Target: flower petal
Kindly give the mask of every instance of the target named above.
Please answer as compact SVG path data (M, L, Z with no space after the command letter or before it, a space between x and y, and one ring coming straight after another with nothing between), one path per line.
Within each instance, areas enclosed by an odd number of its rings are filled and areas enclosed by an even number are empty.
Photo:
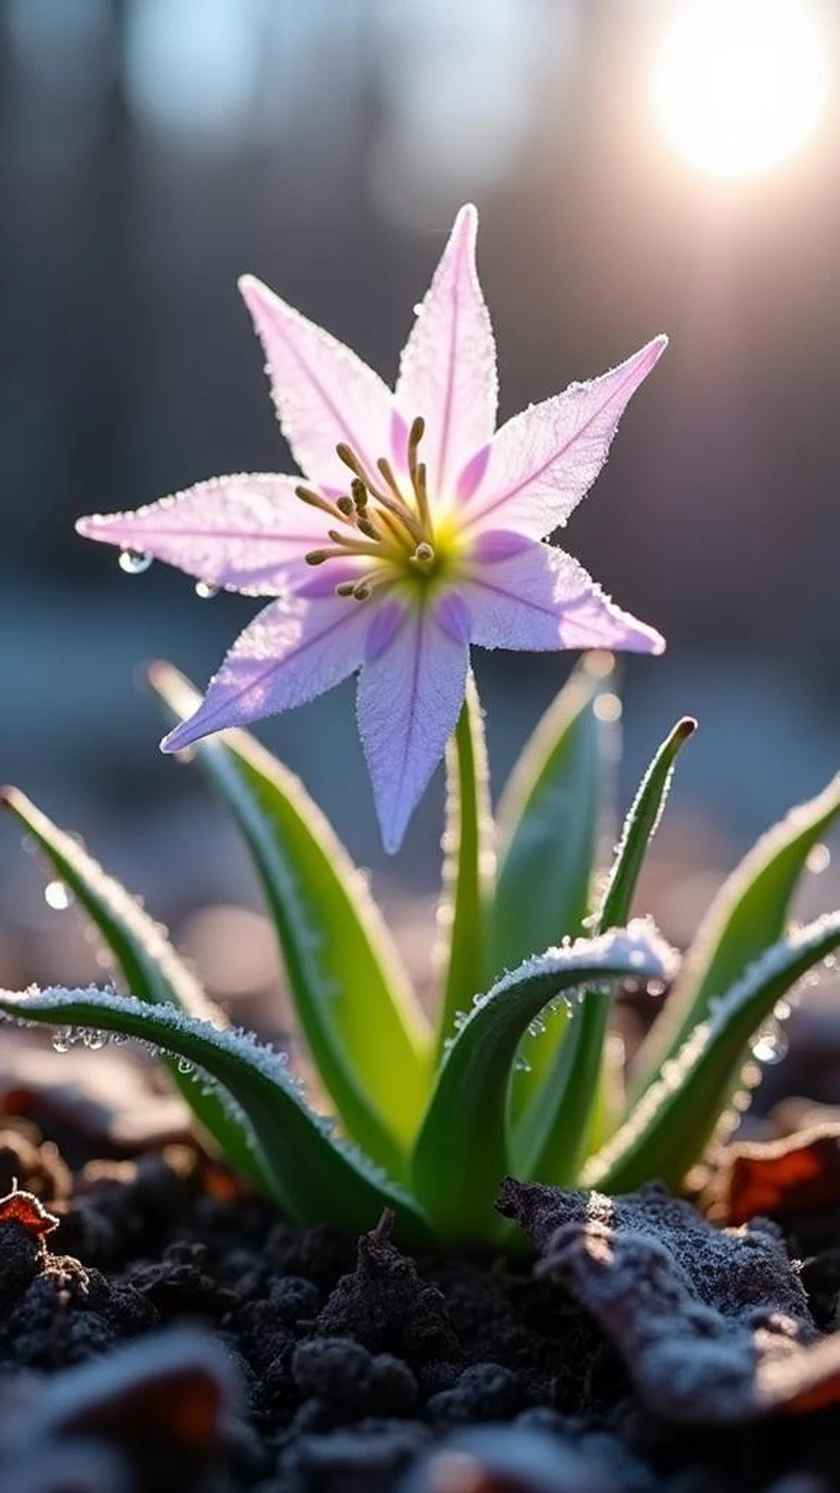
M460 211L426 297L421 306L402 355L396 394L400 409L408 421L421 414L427 425L420 456L427 464L429 492L434 495L453 483L458 473L475 452L491 439L495 425L497 398L496 353L490 317L484 301L475 266L475 245L478 217L475 207L467 205Z
M384 847L389 853L398 850L409 820L439 761L456 723L464 697L469 655L468 644L457 641L441 627L432 609L409 610L401 626L385 648L363 667L358 687L357 712L360 735L372 782Z
M174 752L217 730L244 725L308 702L342 681L360 665L373 612L370 604L332 595L325 599L308 600L298 596L276 601L265 607L239 636L209 686L203 702L194 715L171 732L161 744L164 751Z
M132 512L82 517L76 523L77 532L88 538L153 556L209 583L252 595L276 595L287 590L295 572L300 575L306 552L324 543L327 520L295 497L296 478L266 474L243 474L212 479Z
M615 606L574 558L563 551L535 541L528 549L498 560L474 565L470 586L464 588L472 621L471 640L482 647L535 651L559 649L607 648L635 652L662 653L666 642L656 631Z
M282 431L300 467L314 480L346 492L350 474L335 453L338 442L348 443L372 473L377 459L390 449L392 394L382 380L351 350L284 302L254 276L246 275L238 283L265 351L272 393Z
M573 384L564 392L528 409L508 421L494 437L485 477L464 511L465 520L521 532L539 540L566 522L603 467L622 414L631 397L658 360L667 344L667 337L659 336L613 370L589 382Z

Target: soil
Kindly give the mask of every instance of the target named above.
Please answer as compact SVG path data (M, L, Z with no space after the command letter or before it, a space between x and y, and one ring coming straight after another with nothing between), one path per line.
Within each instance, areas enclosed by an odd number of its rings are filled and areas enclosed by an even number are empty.
M0 1207L0 1488L6 1493L412 1493L827 1493L840 1487L840 1407L715 1426L670 1423L650 1412L599 1323L557 1279L535 1275L527 1261L463 1251L411 1260L389 1242L387 1223L359 1242L326 1229L297 1231L189 1146L178 1145L128 1160L93 1160L71 1172L60 1152L27 1121L7 1120L0 1138L0 1190L29 1189L60 1221L50 1234ZM816 1328L833 1328L840 1291L840 1251L834 1218L800 1274ZM165 1333L188 1323L213 1337L237 1385L213 1392L213 1345L179 1376ZM108 1367L133 1362L124 1349L149 1348L136 1370ZM501 1426L506 1435L474 1440L476 1429Z

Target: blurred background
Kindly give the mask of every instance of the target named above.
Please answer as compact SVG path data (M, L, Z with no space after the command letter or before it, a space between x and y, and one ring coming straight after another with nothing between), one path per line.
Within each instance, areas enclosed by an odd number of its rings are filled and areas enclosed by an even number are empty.
M229 999L277 984L273 946L248 868L226 821L191 771L159 756L160 719L135 677L142 659L166 655L203 685L256 604L227 594L201 601L186 578L159 565L135 578L121 572L115 552L76 538L77 514L134 506L220 472L290 468L235 277L249 269L351 345L388 378L458 205L471 198L481 210L480 269L499 340L502 416L611 366L663 329L672 346L627 413L608 466L563 538L617 600L668 635L665 659L632 661L626 670L621 808L649 754L679 712L700 716L648 874L647 903L673 938L684 941L719 878L758 832L791 803L816 791L840 764L840 493L840 11L835 0L152 0L0 0L0 771L71 828L179 933L217 993ZM258 731L303 777L384 896L417 966L425 964L440 828L440 784L424 801L399 859L383 861L347 687ZM0 824L0 979L88 979L97 964L71 913L45 903L39 869L9 823ZM497 785L567 671L567 656L477 656ZM805 896L809 910L838 903L840 874L824 854Z

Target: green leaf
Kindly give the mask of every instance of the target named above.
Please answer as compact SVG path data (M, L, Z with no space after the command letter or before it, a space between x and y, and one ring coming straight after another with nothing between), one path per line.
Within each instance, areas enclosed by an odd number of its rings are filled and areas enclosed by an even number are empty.
M416 1145L412 1171L414 1190L444 1235L451 1239L491 1237L505 1227L492 1211L499 1180L509 1169L505 1116L512 1069L522 1035L546 1005L591 983L626 977L661 980L669 976L673 955L648 923L637 921L624 931L615 931L593 940L580 940L565 948L554 948L529 960L499 982L476 1003L448 1050Z
M766 951L691 1033L609 1143L583 1170L583 1185L609 1192L630 1192L646 1180L657 1177L676 1189L690 1169L702 1156L736 1084L749 1041L791 986L805 973L840 946L840 913L834 913L792 933Z
M233 815L254 860L277 931L298 1016L315 1064L348 1132L372 1158L397 1176L405 1171L407 1151L424 1108L430 1082L431 1060L429 1032L397 953L362 876L299 780L244 732L236 730L201 740L190 749ZM194 712L200 697L173 667L156 663L149 672L151 686L176 721Z
M518 1175L558 1185L573 1185L586 1150L591 1125L598 1103L610 1006L599 993L586 992L558 1055L558 1059L517 1128L514 1144ZM593 920L595 935L625 924L630 916L634 892L647 848L659 824L679 751L696 729L696 720L682 717L659 748L643 778L626 820L600 907Z
M51 989L32 993L0 992L0 1010L15 1020L115 1032L150 1043L200 1070L192 1081L201 1086L207 1076L244 1117L275 1200L294 1221L304 1226L329 1224L355 1232L373 1227L384 1208L394 1208L405 1239L428 1243L429 1227L415 1203L353 1147L332 1137L330 1124L307 1107L300 1085L288 1073L284 1055L259 1043L253 1035L219 1028L180 1013L170 1006L151 1007L133 999L99 991Z
M490 800L488 766L481 706L473 677L470 673L463 705L453 739L448 743L446 759L447 790L442 893L437 922L448 943L443 955L444 975L438 1030L438 1054L455 1030L455 1019L459 1011L468 1009L474 997L486 984L485 947L487 905L495 873L495 833Z
M713 901L688 952L678 978L663 1011L637 1055L631 1071L629 1089L631 1103L644 1093L664 1062L675 1055L695 1026L708 1015L712 1001L731 987L747 967L783 935L790 901L811 849L816 845L840 810L840 774L817 797L792 810L784 820L763 836L724 884Z
M60 880L69 888L101 934L129 990L139 999L154 1005L170 1005L187 1014L225 1028L228 1019L209 999L167 938L165 931L118 882L109 876L74 837L61 830L18 789L7 788L0 791L0 803L13 814L45 854ZM179 1073L175 1064L168 1064L170 1075L200 1123L222 1153L260 1188L265 1184L243 1130L213 1094L204 1095Z
M590 654L582 660L539 723L515 765L498 806L500 862L491 916L492 946L489 972L492 979L537 951L584 932L599 833L600 803L608 724L597 718L595 699L612 681L603 669L604 654ZM547 1014L544 1033L523 1039L522 1064L511 1091L511 1111L515 1118L527 1113L543 1083L551 1080L567 1027L567 1013L562 1008Z

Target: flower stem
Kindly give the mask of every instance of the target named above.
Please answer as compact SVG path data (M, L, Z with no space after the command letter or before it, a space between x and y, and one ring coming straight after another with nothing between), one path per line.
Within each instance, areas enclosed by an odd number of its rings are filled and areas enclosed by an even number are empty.
M454 1035L456 1014L471 1009L473 996L483 991L487 980L486 955L486 917L488 901L495 875L495 833L490 803L489 776L481 707L474 680L470 674L460 717L447 749L447 789L442 899L437 920L446 945L443 955L443 985L437 1041L438 1060L442 1054L445 1041Z

